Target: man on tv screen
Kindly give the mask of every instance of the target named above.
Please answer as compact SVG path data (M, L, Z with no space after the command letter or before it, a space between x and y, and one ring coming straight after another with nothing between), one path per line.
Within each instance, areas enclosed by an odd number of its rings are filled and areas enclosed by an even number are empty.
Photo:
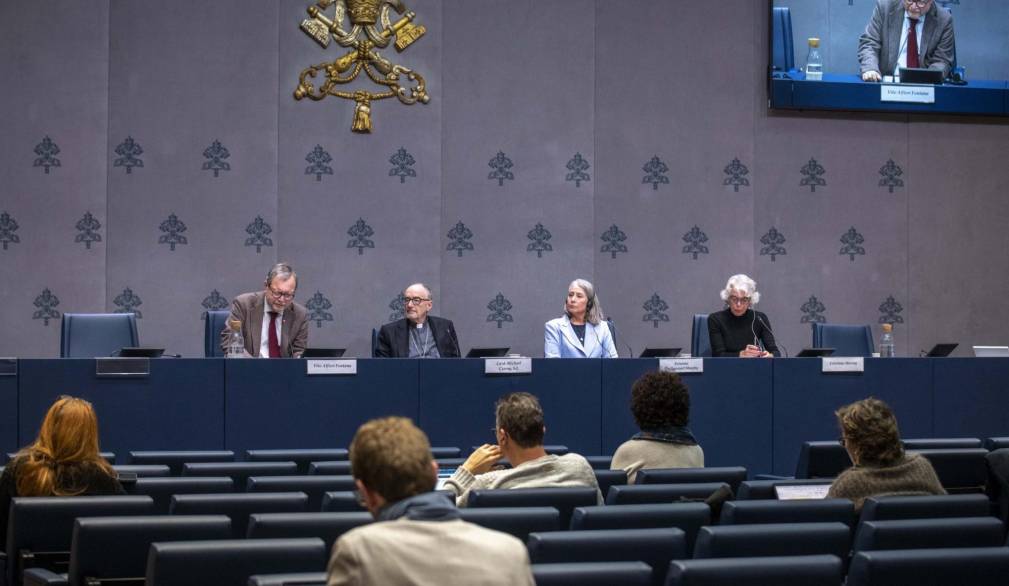
M872 16L859 40L858 54L862 81L880 81L883 75L895 75L900 67L934 69L942 71L945 79L953 65L955 42L952 15L946 10L938 8L933 0L877 0Z

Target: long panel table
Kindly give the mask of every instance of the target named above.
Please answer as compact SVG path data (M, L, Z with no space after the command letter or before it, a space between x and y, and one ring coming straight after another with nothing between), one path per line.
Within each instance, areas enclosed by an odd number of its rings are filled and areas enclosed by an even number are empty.
M402 359L358 359L356 375L308 375L304 360L159 359L151 361L149 376L120 378L96 376L94 360L75 359L19 360L17 375L0 377L0 446L6 453L33 440L46 409L61 393L82 396L95 404L100 420L102 449L119 453L121 463L130 449L229 449L346 447L361 422L385 414L411 416L427 431L434 445L454 445L464 449L493 441L494 403L503 393L520 390L536 393L545 409L548 444L563 444L585 455L608 454L637 431L629 409L630 386L642 373L659 368L656 359L581 360L533 359L531 375L487 375L479 359L414 360ZM822 373L820 359L751 360L721 358L703 360L703 373L682 375L691 390L692 409L690 427L702 445L707 465L744 465L753 473L793 474L801 441L833 439L839 435L833 413L838 406L873 394L895 407L903 437L979 437L1009 435L1009 359L865 359L865 373Z

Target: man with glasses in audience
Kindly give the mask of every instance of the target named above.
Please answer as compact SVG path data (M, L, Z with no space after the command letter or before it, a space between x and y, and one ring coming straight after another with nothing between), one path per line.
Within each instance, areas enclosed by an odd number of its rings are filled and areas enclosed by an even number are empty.
M263 291L246 293L236 296L233 301L228 323L240 322L247 356L261 358L300 357L308 342L308 313L305 307L293 301L297 286L297 275L288 263L277 263L268 273ZM226 330L222 335L222 346L226 339Z
M417 283L408 287L404 292L404 318L382 326L378 335L376 356L381 357L408 358L447 358L460 356L459 344L452 320L428 315L433 306L432 295L428 287L421 283Z
M943 72L943 78L947 77L952 67L955 53L955 41L952 15L946 9L939 9L932 0L877 0L872 17L859 39L858 56L863 81L877 82L885 75L897 75L900 67L937 69Z

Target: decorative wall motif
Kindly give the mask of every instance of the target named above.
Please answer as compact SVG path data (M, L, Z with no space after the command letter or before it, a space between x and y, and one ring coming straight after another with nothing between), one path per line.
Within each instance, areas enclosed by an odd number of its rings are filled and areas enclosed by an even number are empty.
M407 177L414 178L418 175L415 170L411 168L416 162L413 156L404 147L400 147L396 153L389 158L389 163L394 166L389 170L389 176L398 176L401 184L404 183Z
M826 180L821 176L825 174L825 168L817 162L815 158L811 158L807 164L799 171L803 177L800 181L800 187L810 186L810 192L814 193L817 186L823 187L827 185Z
M510 301L505 298L500 291L487 305L487 309L491 311L485 320L488 322L497 322L497 328L501 328L504 322L513 323L513 317L509 312L513 307Z
M306 155L305 160L309 163L304 172L305 175L315 175L317 182L321 182L322 175L333 175L333 169L328 164L333 161L329 153L318 144Z
M456 251L458 257L462 257L465 251L474 251L474 245L470 240L473 236L472 232L461 220L446 234L450 241L446 248L449 251Z
M141 311L136 308L143 304L143 302L140 297L133 292L131 288L127 287L122 292L114 298L113 303L117 308L113 313L135 313L136 319L140 319L144 316Z
M159 225L159 231L166 233L158 238L158 244L168 244L170 247L170 251L175 251L177 245L184 245L188 244L188 238L181 234L187 230L186 224L179 219L173 212L168 218Z
M209 311L221 311L229 308L229 303L228 299L221 295L217 289L214 289L208 296L203 299L201 306L205 309L201 313L200 320L206 320Z
M682 254L692 254L692 259L697 260L699 254L709 254L709 249L705 244L709 240L708 236L695 225L691 230L682 237L682 240L688 244L682 248Z
M318 290L313 296L306 301L305 306L309 313L308 320L316 322L317 328L321 328L324 321L329 322L335 321L333 315L326 310L332 309L332 303Z
M273 240L268 235L272 232L272 228L262 217L257 215L253 222L247 225L245 232L250 236L245 239L244 246L249 247L255 246L257 253L260 253L263 246L273 247Z
M391 301L388 306L394 312L389 315L388 321L390 322L397 321L405 317L405 307L406 303L405 299L405 295L401 292Z
M102 242L101 234L97 232L101 228L101 224L90 212L86 212L82 218L76 222L75 226L78 232L74 239L74 243L84 243L87 250L90 250L92 242Z
M538 258L542 258L543 252L553 251L552 245L548 242L552 237L551 233L540 223L537 223L534 228L527 233L527 238L532 241L527 246L527 252L536 252Z
M840 238L840 242L845 245L839 251L839 255L848 255L851 262L855 260L855 255L865 255L865 248L861 246L864 242L864 238L853 226Z
M591 181L590 175L586 172L590 167L588 161L584 159L580 153L576 153L572 159L568 161L566 167L570 172L566 174L565 181L570 182L575 182L576 187L580 187L581 183Z
M230 158L230 152L218 140L214 140L212 144L203 151L203 157L208 160L202 164L202 170L212 170L215 178L219 177L219 171L231 171L230 164L224 160Z
M628 248L624 243L628 237L616 224L612 224L599 238L607 243L601 247L600 252L605 253L610 253L612 259L616 259L618 253L628 253Z
M20 238L16 233L20 226L16 220L8 214L5 210L0 216L0 240L3 250L8 250L9 244L20 243Z
M776 259L777 255L787 255L787 250L782 246L786 241L785 236L779 232L776 228L772 226L767 233L760 238L760 242L765 245L760 250L759 254L762 256L770 256L773 263Z
M140 168L144 168L144 162L138 157L144 152L140 145L134 141L133 137L129 136L117 146L114 152L120 156L113 161L113 167L121 167L125 168L127 174L131 174L134 167Z
M824 304L818 300L816 296L810 296L809 300L801 305L800 310L803 314L800 320L801 324L810 323L825 323L826 319L823 314L826 310Z
M658 328L659 322L670 322L669 315L665 313L669 308L668 304L655 292L642 306L646 313L641 320L645 322L652 321L654 328Z
M499 151L487 164L493 169L488 175L488 180L498 180L499 186L503 186L505 180L514 180L514 175L511 171L514 165L511 159L506 156L503 152Z
M887 188L889 193L893 193L895 188L904 186L904 182L900 178L903 174L901 167L896 164L891 158L880 168L879 173L882 177L877 185Z
M33 167L42 167L45 174L50 174L50 168L57 168L61 166L61 161L55 156L61 152L58 146L53 142L51 138L47 135L34 149L35 154L39 156L34 161Z
M878 320L879 324L887 323L891 324L904 323L903 317L899 315L903 310L902 306L892 295L887 297L885 301L878 308L881 314Z
M732 185L734 192L738 192L740 186L750 186L749 180L745 176L749 174L748 168L740 162L738 158L734 158L724 169L724 173L729 176L723 180L723 185Z
M370 249L376 248L374 242L369 238L374 235L374 231L361 217L355 224L348 229L347 234L352 237L347 244L346 248L357 248L359 255L363 255L363 250L367 248Z
M669 184L669 178L665 175L668 171L668 166L655 155L641 168L646 174L642 180L642 184L652 183L653 190L657 190L659 184Z
M60 303L58 297L51 292L49 288L45 288L40 295L35 298L34 305L37 309L32 316L32 320L43 320L43 325L48 327L50 319L60 319L61 315L60 311L55 309Z

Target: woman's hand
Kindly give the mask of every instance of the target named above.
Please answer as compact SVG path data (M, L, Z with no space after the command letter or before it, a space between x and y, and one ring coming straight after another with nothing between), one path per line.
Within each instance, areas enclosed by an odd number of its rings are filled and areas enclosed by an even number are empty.
M482 474L489 471L498 461L502 459L502 455L500 447L496 445L484 444L475 450L461 466L473 475Z
M739 353L739 357L749 358L756 357L760 357L764 356L765 352L761 350L758 346L752 345L747 345L747 347Z

